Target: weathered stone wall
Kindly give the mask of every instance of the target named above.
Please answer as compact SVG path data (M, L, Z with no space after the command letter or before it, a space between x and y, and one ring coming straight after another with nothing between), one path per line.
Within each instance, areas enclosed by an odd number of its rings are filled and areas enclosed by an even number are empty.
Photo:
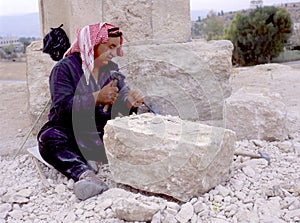
M190 10L189 1L183 0L157 0L153 1L143 0L133 0L129 2L122 0L83 0L79 1L69 0L39 0L40 15L41 21L41 29L43 37L49 31L51 27L56 27L63 23L66 32L70 38L71 42L75 40L76 29L85 25L102 21L108 22L121 27L124 34L125 42L132 42L154 40L158 43L162 41L177 42L185 42L189 41L191 37L190 24Z

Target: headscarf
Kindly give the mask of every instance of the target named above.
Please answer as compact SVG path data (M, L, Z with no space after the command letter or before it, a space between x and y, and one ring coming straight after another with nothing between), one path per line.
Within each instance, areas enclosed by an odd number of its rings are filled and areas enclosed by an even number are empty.
M114 37L121 36L120 44L122 44L122 32L120 32L118 27L112 25L107 23L96 23L98 24L93 24L85 26L77 30L77 37L65 54L65 57L70 55L76 52L79 52L82 60L82 67L88 86L90 77L94 68L94 47L99 44L103 44L108 42L109 37ZM117 52L117 56L123 56L123 52L121 46Z

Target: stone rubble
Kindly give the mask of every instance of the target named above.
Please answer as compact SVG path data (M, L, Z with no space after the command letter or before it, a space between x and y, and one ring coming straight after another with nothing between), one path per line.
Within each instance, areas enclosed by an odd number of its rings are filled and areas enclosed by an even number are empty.
M108 167L104 165L101 171L111 189L100 195L80 202L73 193L72 189L74 182L61 175L54 169L41 165L42 170L51 187L46 188L42 183L32 157L25 154L20 155L16 158L0 156L0 175L1 179L0 188L0 223L31 222L45 223L64 222L70 222L79 223L88 222L121 223L125 222L180 223L190 222L194 223L201 222L221 223L234 222L271 222L282 223L286 222L293 223L300 222L300 156L294 149L289 147L300 143L300 134L295 137L283 142L268 142L261 140L245 140L237 142L236 149L255 152L259 149L264 151L270 155L271 159L270 166L264 159L253 159L241 156L234 156L229 180L209 191L184 203L175 201L165 197L131 190L122 185L117 184L112 181Z

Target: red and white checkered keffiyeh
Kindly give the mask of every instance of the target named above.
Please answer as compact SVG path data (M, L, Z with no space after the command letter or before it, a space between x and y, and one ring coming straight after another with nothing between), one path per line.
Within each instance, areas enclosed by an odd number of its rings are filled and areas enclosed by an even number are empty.
M76 52L79 52L82 60L82 68L88 85L89 83L89 79L92 74L94 67L94 46L101 44L107 43L109 39L108 34L108 30L116 27L110 24L106 23L96 23L98 24L93 24L85 26L82 28L77 30L77 37L65 54L65 57L70 55ZM123 56L123 52L121 46L118 50L118 56ZM121 45L122 43L122 36L121 38ZM118 30L115 32L119 32Z

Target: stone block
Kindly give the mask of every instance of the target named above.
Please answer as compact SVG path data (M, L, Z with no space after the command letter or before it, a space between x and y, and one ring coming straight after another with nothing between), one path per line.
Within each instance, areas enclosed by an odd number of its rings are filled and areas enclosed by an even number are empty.
M44 36L50 31L50 28L57 27L61 24L64 24L63 28L69 36L70 32L69 27L69 19L70 13L68 9L69 9L68 1L54 0L39 0L39 9L40 21L41 35Z
M29 113L33 123L40 113L50 97L49 86L49 77L52 69L56 62L51 59L49 55L42 52L42 41L35 41L29 45L26 49L26 72L28 91L28 97ZM47 120L48 111L45 111L41 123Z
M162 0L151 1L143 0L133 0L129 2L122 0L103 1L103 17L104 21L109 21L110 23L118 25L124 33L125 41L141 45L147 43L144 41L154 40L158 43L165 42L185 42L190 41L191 36L190 15L190 9L189 2L185 0L174 0L170 1Z
M247 86L241 88L225 101L225 127L236 132L238 140L249 139L259 139L272 141L275 140L283 140L287 138L288 134L286 125L287 121L287 112L285 104L281 100L280 95L272 92L268 88L253 87Z
M108 121L105 127L104 142L105 148L113 179L117 182L128 185L138 189L150 192L168 195L182 201L186 201L208 191L228 178L229 168L233 159L235 140L235 133L231 131L222 128L209 126L189 121L185 121L177 117L169 116L154 115L150 113L124 117Z
M66 32L71 42L75 41L77 29L88 24L96 23L102 20L102 0L82 0L78 1L70 0L39 0L39 5L41 25L41 32L43 37L49 32L51 27L57 27L61 24L64 24L63 28Z
M230 41L213 41L209 42L203 41L194 41L196 42L152 45L124 46L124 56L115 60L119 65L121 72L125 74L129 87L140 89L146 96L146 101L151 105L155 105L162 115L171 115L178 116L183 119L199 121L218 120L223 120L223 106L225 98L229 97L231 93L231 88L229 82L229 78L232 72L232 66L231 61L233 45Z

